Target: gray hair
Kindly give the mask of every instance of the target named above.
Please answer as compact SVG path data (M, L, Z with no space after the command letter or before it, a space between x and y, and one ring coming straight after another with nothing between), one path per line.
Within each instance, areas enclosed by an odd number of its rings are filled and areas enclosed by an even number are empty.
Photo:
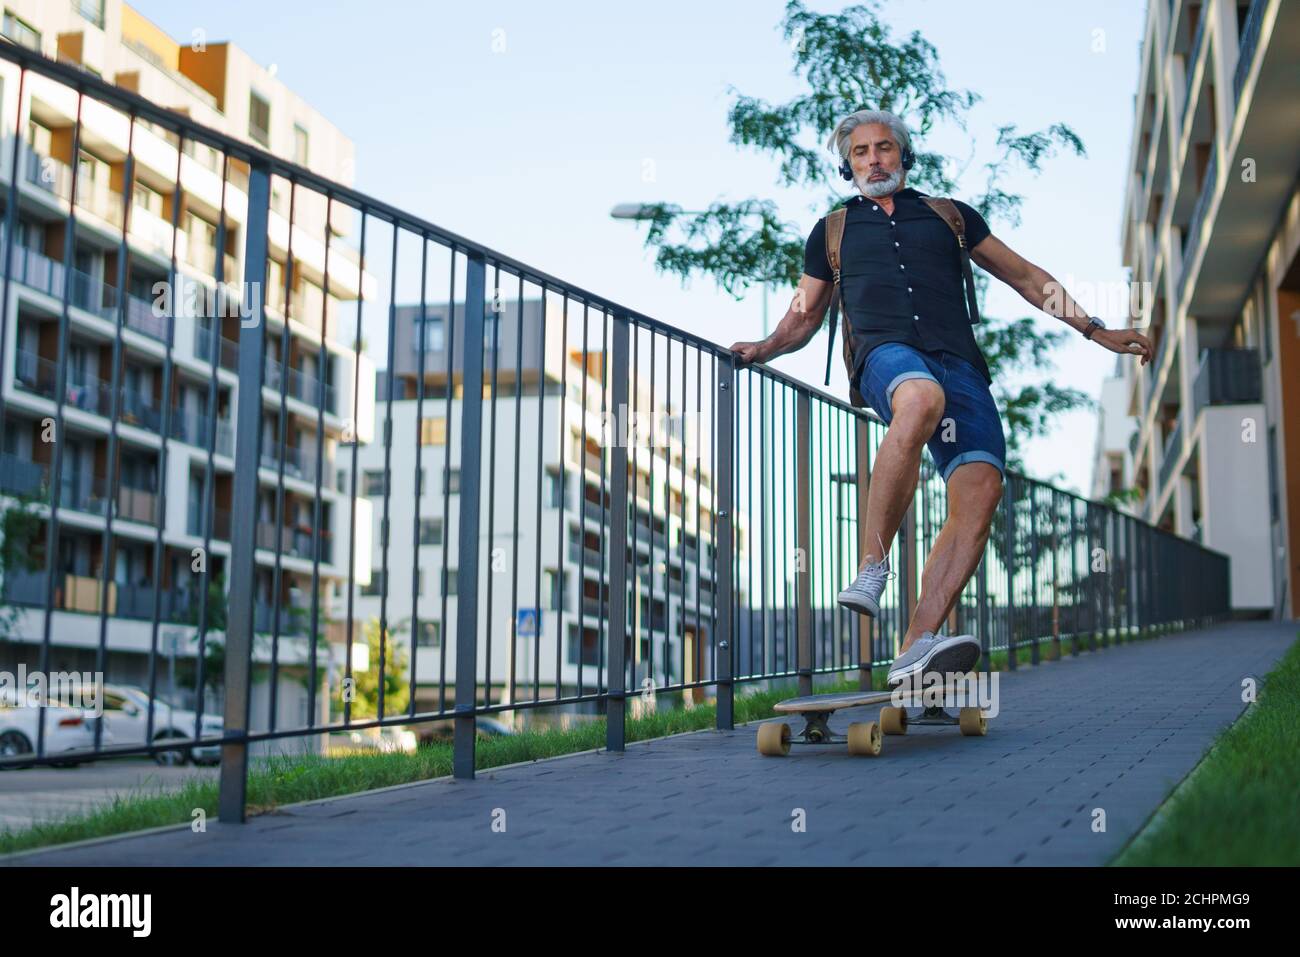
M826 147L833 153L837 153L842 161L849 162L850 137L853 130L864 124L880 124L889 128L901 152L911 150L910 135L901 119L891 112L868 110L863 109L855 112L847 116L838 123Z

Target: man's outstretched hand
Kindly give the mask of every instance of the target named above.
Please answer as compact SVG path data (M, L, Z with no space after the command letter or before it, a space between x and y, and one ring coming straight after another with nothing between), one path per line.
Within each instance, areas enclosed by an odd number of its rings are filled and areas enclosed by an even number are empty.
M1141 356L1141 364L1146 365L1151 361L1153 349L1150 342L1146 337L1132 329L1123 329L1109 330L1099 329L1093 334L1092 339L1111 351L1117 353Z
M736 342L730 346L730 350L737 355L738 364L743 365L765 362L769 356L765 344L761 342Z

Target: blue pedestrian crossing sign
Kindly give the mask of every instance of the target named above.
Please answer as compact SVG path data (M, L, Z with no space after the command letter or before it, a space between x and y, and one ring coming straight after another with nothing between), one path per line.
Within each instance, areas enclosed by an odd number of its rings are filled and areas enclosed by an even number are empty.
M517 610L516 635L520 637L536 637L540 630L540 618L539 609L533 608L521 608Z

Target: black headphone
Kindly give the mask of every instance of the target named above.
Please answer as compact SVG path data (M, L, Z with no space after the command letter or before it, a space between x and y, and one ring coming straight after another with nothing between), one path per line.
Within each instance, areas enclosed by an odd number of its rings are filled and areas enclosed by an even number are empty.
M915 155L909 146L902 149L901 158L901 166L905 171L909 171L915 165ZM852 181L854 177L851 167L847 160L843 160L839 168L840 173L845 180Z

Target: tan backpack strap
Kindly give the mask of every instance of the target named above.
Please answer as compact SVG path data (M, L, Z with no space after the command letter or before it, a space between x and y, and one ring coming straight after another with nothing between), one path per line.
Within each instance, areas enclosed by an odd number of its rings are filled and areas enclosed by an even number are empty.
M966 290L969 319L972 324L978 323L980 319L975 291L975 287L964 229L964 219L958 208L950 199L926 196L921 199L949 225L957 239L961 260L961 264Z
M825 384L829 386L830 371L834 352L834 339L840 308L841 291L840 280L840 250L847 211L847 207L840 207L825 217L825 235L827 259L833 274L833 284L831 300L828 311L829 319L829 337Z
M924 202L946 222L952 230L957 238L960 246L965 247L964 220L958 208L950 199L931 197L922 197Z
M847 207L840 207L826 216L825 238L826 242L827 259L834 276L834 282L838 283L841 263L840 251L847 211Z

